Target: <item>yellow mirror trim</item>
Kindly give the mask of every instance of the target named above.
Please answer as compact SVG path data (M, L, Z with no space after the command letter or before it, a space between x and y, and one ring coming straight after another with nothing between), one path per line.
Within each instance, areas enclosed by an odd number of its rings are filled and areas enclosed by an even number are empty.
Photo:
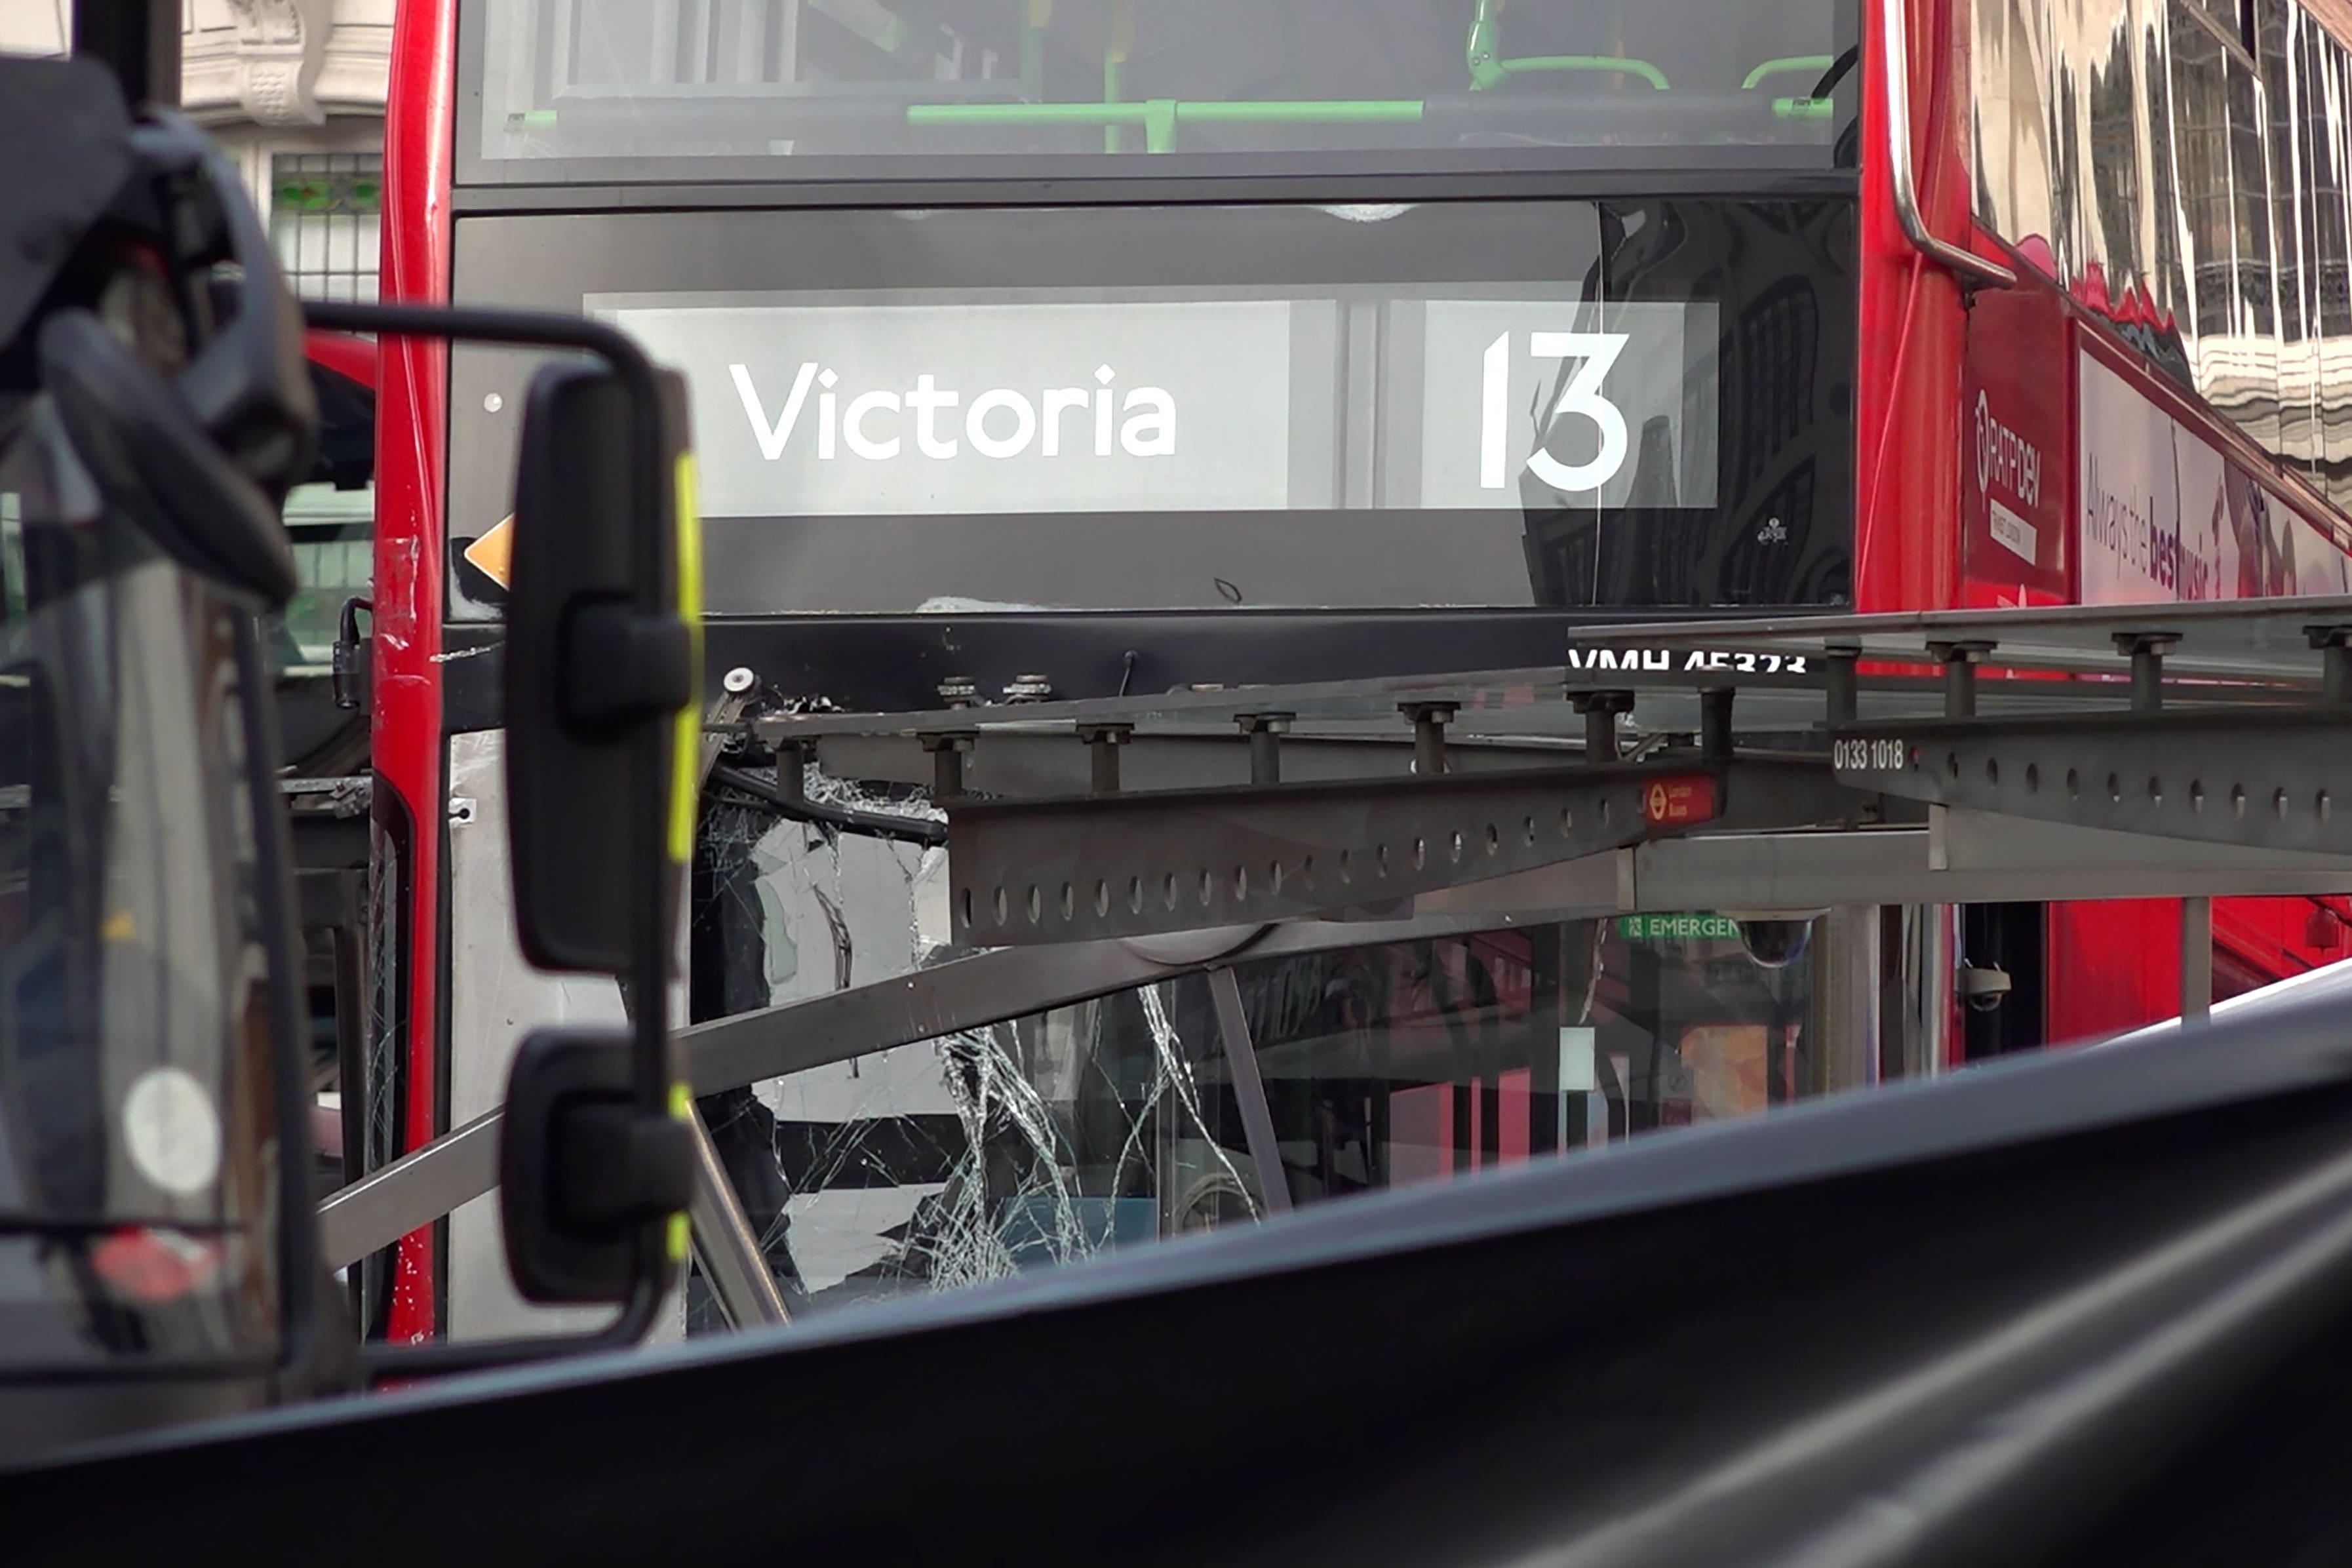
M691 651L690 665L698 685L703 658L703 568L694 462L691 452L681 452L677 461L676 480L677 614L688 629ZM677 713L668 839L668 856L674 864L687 865L691 855L699 781L700 699L699 691Z

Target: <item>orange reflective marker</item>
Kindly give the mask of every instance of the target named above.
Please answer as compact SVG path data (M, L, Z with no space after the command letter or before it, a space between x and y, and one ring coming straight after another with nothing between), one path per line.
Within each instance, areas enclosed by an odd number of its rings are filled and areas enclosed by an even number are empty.
M466 546L463 554L465 560L502 589L510 589L512 526L514 518L509 514L490 530Z

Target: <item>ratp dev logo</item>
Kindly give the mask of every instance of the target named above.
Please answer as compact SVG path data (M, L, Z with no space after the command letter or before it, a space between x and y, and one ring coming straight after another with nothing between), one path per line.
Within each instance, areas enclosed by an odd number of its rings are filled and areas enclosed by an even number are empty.
M1988 395L1980 389L1976 399L1974 426L1977 481L1980 493L1989 493L1995 479L2029 507L2039 505L2042 458L2040 449L1998 419L1990 410Z

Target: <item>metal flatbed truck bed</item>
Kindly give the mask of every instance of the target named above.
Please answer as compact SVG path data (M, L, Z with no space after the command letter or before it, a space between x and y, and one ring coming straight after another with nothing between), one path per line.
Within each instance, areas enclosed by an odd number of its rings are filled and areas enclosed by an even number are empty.
M461 1558L609 1556L642 1546L693 1562L769 1561L778 1551L878 1560L1664 1563L2273 1560L2285 1542L2352 1542L2336 1498L2352 1371L2336 1329L2352 1300L2352 1067L2332 1010L2001 1064L1440 1185L1362 1197L1090 1264L845 1315L190 1429L0 1481L21 1562L113 1561L170 1531L289 1552L340 1540L385 1495L433 1496ZM1616 630L1552 670L937 713L753 717L750 729L773 748L912 748L935 771L957 900L971 893L970 949L918 973L688 1030L689 1070L705 1093L1188 971L1228 975L1236 959L1538 919L1652 909L2352 888L2339 788L2352 600L2236 609L1782 620ZM355 1258L490 1184L488 1118L328 1201L329 1258ZM1228 1056L1247 1058L1246 1026L1223 1008ZM1480 1389L1478 1417L1457 1419L1449 1390ZM727 1243L698 1210L706 1259Z
M856 777L926 781L947 819L953 946L943 962L913 973L694 1026L682 1034L692 1085L702 1095L1196 972L1226 978L1237 961L1534 922L1651 910L2331 892L2352 889L2352 817L2336 808L2352 742L2352 597L2021 612L1769 617L1606 627L1545 668L871 714L725 712L715 729ZM495 1110L329 1198L322 1209L330 1265L353 1261L495 1184ZM1237 1008L1220 1007L1223 1053L1242 1081L1244 1124L1269 1140L1263 1102L1247 1097L1249 1043ZM698 1247L723 1282L726 1218L717 1193L698 1213ZM2184 994L2210 988L2210 953L2189 953ZM740 1323L771 1317L757 1301L721 1301Z

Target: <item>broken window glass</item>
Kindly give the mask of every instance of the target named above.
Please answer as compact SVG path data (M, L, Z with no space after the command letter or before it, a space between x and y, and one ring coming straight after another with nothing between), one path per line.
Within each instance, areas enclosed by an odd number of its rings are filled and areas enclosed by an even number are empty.
M1803 921L1759 924L1697 912L1573 921L1235 963L1233 971L1256 1072L1237 1082L1208 978L1200 973L708 1097L703 1113L794 1314L998 1279L1390 1186L1451 1179L1674 1127L1759 1111L1830 1086L1814 1054L1812 961ZM719 785L707 795L693 898L692 1009L698 1021L908 974L948 957L943 851L782 819L772 805ZM852 785L808 766L803 789L816 803L939 819L917 791ZM1254 1157L1243 1096L1260 1082L1273 1136ZM698 1286L690 1295L690 1327L700 1332L720 1321Z

